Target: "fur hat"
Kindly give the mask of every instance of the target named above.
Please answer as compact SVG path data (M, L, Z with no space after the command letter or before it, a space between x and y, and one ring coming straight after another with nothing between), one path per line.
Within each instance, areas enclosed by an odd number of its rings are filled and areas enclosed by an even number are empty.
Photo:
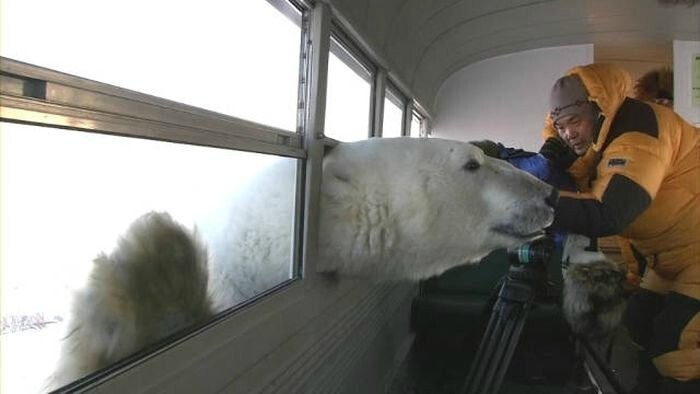
M573 332L595 339L605 338L612 334L619 325L626 306L623 286L625 273L615 262L608 260L604 254L592 246L591 240L585 236L573 234L569 234L566 239L562 254L562 262L567 266L563 273L564 284L562 305L565 317L571 326Z
M563 274L564 278L563 307L565 317L571 326L573 332L592 338L603 338L609 336L620 324L626 305L623 285L625 273L612 261L605 259L601 259L587 263L571 263Z
M550 99L551 117L553 122L557 122L561 117L572 115L587 116L595 119L595 113L593 103L589 101L589 95L581 79L578 75L567 75L557 80L551 90Z
M673 70L669 67L661 67L650 71L641 76L635 83L634 90L635 98L647 101L652 101L661 99L673 101Z

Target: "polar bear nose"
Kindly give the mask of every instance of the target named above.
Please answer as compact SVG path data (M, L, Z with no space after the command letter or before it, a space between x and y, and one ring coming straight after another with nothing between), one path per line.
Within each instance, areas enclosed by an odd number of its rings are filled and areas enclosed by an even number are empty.
M557 189L558 188L552 188L550 195L545 198L545 202L548 206L553 208L555 207L559 197L559 193Z

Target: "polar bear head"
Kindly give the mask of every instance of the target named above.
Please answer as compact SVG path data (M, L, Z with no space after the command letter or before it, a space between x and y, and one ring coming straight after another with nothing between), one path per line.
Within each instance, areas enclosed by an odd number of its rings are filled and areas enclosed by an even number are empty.
M435 139L390 138L338 144L324 159L319 244L319 270L363 277L401 279L420 279L439 274L452 267L479 260L494 249L514 247L541 236L543 228L551 224L553 217L553 188L506 162L488 157L478 148L465 142Z

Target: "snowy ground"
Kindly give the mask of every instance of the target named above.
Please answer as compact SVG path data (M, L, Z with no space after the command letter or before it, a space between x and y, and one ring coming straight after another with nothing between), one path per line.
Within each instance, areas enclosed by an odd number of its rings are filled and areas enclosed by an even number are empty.
M65 323L52 323L41 329L32 329L6 334L0 336L1 347L0 392L10 394L38 393L45 392L44 387L57 362L60 348L60 341L64 334Z

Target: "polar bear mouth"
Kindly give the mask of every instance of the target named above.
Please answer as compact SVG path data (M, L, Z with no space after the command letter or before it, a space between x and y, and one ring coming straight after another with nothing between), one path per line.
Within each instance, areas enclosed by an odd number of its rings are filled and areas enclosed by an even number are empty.
M503 235L514 238L523 239L533 239L538 238L545 235L543 228L532 232L526 232L521 229L519 229L512 225L506 224L504 225L499 225L491 227L491 231Z

